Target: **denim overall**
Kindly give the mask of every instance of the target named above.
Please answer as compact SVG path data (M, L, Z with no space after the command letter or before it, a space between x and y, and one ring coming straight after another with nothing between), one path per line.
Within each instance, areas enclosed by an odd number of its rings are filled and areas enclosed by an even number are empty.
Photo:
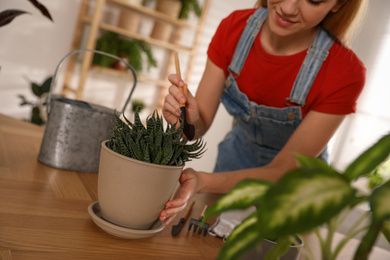
M240 76L240 72L244 64L253 43L257 36L264 21L268 15L268 9L262 8L256 11L248 20L237 46L231 63L229 67L229 74L225 83L224 93L221 100L227 110L234 118L232 130L228 133L223 141L219 144L217 161L214 172L229 171L263 166L269 163L283 147L300 123L302 119L301 107L305 106L305 101L310 89L323 62L327 57L329 48L333 45L334 39L324 30L320 27L312 45L309 49L295 81L291 92L290 97L286 97L286 104L294 103L295 104L284 108L277 108L260 105L248 100L247 96L240 91L235 80ZM326 150L318 157L327 160L327 154Z

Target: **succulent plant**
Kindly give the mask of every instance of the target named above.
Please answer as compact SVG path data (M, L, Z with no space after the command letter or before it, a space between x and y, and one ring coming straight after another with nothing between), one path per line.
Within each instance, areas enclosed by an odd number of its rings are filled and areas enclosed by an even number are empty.
M114 151L125 156L145 162L163 165L179 166L192 159L200 158L205 151L205 144L201 138L192 143L187 145L188 141L183 135L183 126L182 122L177 128L177 123L171 126L168 123L164 132L164 120L156 110L147 118L145 128L139 116L139 112L137 109L134 116L134 123L130 122L123 114L124 122L115 112L115 122L112 136L106 145Z

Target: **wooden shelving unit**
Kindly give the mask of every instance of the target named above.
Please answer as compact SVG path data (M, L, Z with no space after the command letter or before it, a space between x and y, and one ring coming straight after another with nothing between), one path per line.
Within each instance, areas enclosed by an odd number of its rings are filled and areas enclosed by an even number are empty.
M79 49L95 49L97 39L100 30L110 31L130 38L144 41L153 46L162 48L168 52L168 61L167 66L159 66L160 74L160 79L150 78L142 75L138 75L138 81L143 82L150 83L156 86L157 102L156 107L160 108L168 86L167 77L174 70L173 59L173 50L188 55L188 63L185 75L183 75L184 80L188 81L194 62L203 28L210 4L210 0L204 0L202 8L202 13L196 25L172 17L141 5L135 5L129 4L122 0L82 0L79 15L72 45L72 51ZM130 10L143 16L168 23L175 27L175 40L169 41L164 41L160 40L123 29L117 26L102 22L102 18L105 7L110 6L114 6L122 10ZM66 73L64 86L61 93L66 97L70 92L78 99L82 99L86 79L89 71L95 68L92 64L93 52L85 52L81 60L79 81L77 87L72 87L70 83L73 75L77 60L76 57L69 57ZM194 31L194 39L191 47L180 45L180 40L183 29L189 29ZM98 68L104 73L108 73L112 75L125 76L129 77L129 74L105 68ZM84 46L81 45L85 25L89 25L89 30L86 42ZM88 15L89 8L92 1L95 2L94 9L92 15Z

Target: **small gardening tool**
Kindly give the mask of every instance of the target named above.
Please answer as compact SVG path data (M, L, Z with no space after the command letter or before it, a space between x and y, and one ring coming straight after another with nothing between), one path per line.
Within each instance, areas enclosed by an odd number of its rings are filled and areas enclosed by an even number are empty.
M194 225L193 233L195 233L198 227L199 227L198 235L199 234L201 234L202 230L204 231L203 236L206 236L207 233L209 228L209 224L205 223L204 222L203 226L200 225L203 219L204 215L205 212L208 206L206 204L202 211L200 218L198 220L191 218L188 230L189 232L191 229L192 225Z
M174 236L178 234L182 228L187 219L191 212L191 210L195 202L196 201L192 201L192 202L187 208L185 212L181 218L178 224L172 226L172 230L171 232L172 236Z
M186 109L185 104L180 104L180 108L182 117L182 120L184 124L184 128L183 130L184 134L188 140L192 141L195 135L195 129L194 125L188 123L186 117ZM180 70L178 54L177 52L174 52L175 63L176 67L176 73L181 79L181 74ZM181 92L183 93L183 89L184 88L180 87Z

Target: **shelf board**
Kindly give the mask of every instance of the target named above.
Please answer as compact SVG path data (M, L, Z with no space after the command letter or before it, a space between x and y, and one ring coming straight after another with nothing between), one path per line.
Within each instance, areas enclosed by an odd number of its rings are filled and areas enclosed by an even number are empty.
M166 78L168 73L173 70L172 52L177 51L188 55L189 59L186 78L188 77L197 49L201 32L204 26L205 17L211 0L205 0L204 4L204 8L197 24L192 23L176 18L142 5L136 5L128 3L123 0L94 0L94 7L93 14L88 15L92 0L82 0L72 49L77 50L82 45L88 49L95 49L97 39L101 30L113 32L128 38L143 41L157 48L165 49L168 53L167 64L160 68L160 79L153 78L142 75L137 75L138 82L140 82L153 85L157 87L157 96L160 96L156 103L160 104L163 92L165 92L170 83ZM171 24L174 28L176 34L172 42L158 39L126 30L117 26L102 22L102 18L106 5L109 5L120 10L132 11L153 21L157 21ZM85 55L81 61L79 85L77 89L67 89L72 92L74 92L79 99L82 95L85 82L89 70L109 75L132 78L131 74L113 69L94 66L91 67L91 55ZM194 40L191 46L185 46L179 42L182 37L183 29L193 30L194 34ZM68 65L65 83L69 85L76 61L75 59L71 59ZM87 34L86 42L82 43L83 33ZM89 32L86 32L85 25L89 27Z
M93 65L91 68L94 71L96 71L108 74L109 75L122 77L127 78L133 78L132 74L125 72L109 68ZM151 78L141 75L137 75L137 81L140 82L156 85L160 87L166 87L169 83L168 81L155 79Z
M99 28L100 28L104 30L109 31L122 35L135 39L144 41L150 44L168 49L172 51L177 51L185 53L192 55L194 54L192 48L186 47L180 45L174 44L160 40L149 37L144 36L137 33L131 32L121 28L111 25L104 23L99 23ZM93 18L88 16L83 18L83 22L91 24Z
M163 21L179 27L183 27L195 30L199 27L197 26L189 23L183 20L178 19L157 11L141 5L136 5L128 3L122 0L109 0L106 2L123 7L124 7L129 10L132 10L141 14L151 17L151 18Z

